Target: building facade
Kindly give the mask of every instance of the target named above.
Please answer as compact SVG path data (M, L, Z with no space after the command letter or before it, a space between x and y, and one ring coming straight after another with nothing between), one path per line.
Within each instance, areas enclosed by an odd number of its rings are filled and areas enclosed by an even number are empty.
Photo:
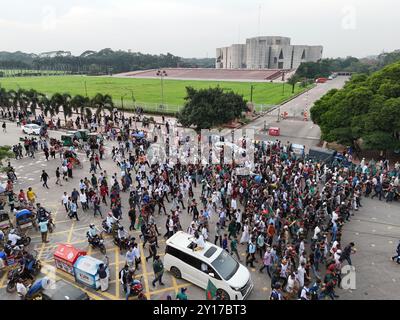
M222 69L297 69L302 62L316 62L322 58L323 46L291 45L291 39L287 37L271 36L248 38L245 44L234 44L229 47L216 48L216 69Z

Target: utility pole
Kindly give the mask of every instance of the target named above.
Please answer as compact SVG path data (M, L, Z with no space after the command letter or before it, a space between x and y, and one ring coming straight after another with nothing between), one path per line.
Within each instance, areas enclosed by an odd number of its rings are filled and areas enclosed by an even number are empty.
M84 85L85 89L86 97L88 97L87 86L86 80L85 82L84 80Z
M254 85L251 85L250 100L250 102L253 102L253 91Z

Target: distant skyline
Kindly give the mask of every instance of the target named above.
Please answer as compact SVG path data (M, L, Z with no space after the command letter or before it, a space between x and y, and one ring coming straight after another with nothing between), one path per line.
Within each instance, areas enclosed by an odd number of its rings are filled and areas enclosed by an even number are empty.
M128 50L153 54L170 53L181 57L214 58L216 48L230 45L234 43L244 43L246 38L262 35L290 36L292 44L322 45L324 49L323 57L345 57L351 55L359 58L400 49L400 41L397 33L400 28L400 20L397 15L400 10L400 2L393 0L305 0L156 0L39 0L32 1L20 0L8 1L0 0L0 51L21 51L29 53L39 53L59 50L70 51L76 56L87 50L98 50L106 48Z

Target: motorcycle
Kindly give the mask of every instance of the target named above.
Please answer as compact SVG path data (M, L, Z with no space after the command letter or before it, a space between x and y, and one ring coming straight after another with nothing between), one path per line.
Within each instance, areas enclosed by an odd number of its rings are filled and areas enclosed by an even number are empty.
M142 279L144 277L142 277L138 280L134 280L130 285L130 296L137 297L135 296L139 296L139 294L143 292L143 288Z
M26 234L22 234L20 235L21 239L17 241L16 246L20 246L23 245L21 246L26 247L31 243L31 239L30 237L25 235Z
M134 244L136 238L129 236L121 241L118 236L118 234L117 233L114 237L113 242L115 245L119 247L120 251L127 250Z
M108 225L107 224L107 220L103 220L102 225L102 229L106 234L110 234L114 236L116 235L119 228L120 227L119 222L120 221L113 222L110 229Z
M95 249L95 248L99 248L101 253L104 255L106 255L106 249L104 244L104 240L102 237L102 236L91 237L88 231L86 235L87 236L89 244Z

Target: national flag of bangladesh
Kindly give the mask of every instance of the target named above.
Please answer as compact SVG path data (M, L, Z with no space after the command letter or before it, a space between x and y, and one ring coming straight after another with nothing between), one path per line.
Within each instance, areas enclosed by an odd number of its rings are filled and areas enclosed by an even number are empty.
M213 300L216 295L217 288L215 286L209 279L206 291L206 300Z

